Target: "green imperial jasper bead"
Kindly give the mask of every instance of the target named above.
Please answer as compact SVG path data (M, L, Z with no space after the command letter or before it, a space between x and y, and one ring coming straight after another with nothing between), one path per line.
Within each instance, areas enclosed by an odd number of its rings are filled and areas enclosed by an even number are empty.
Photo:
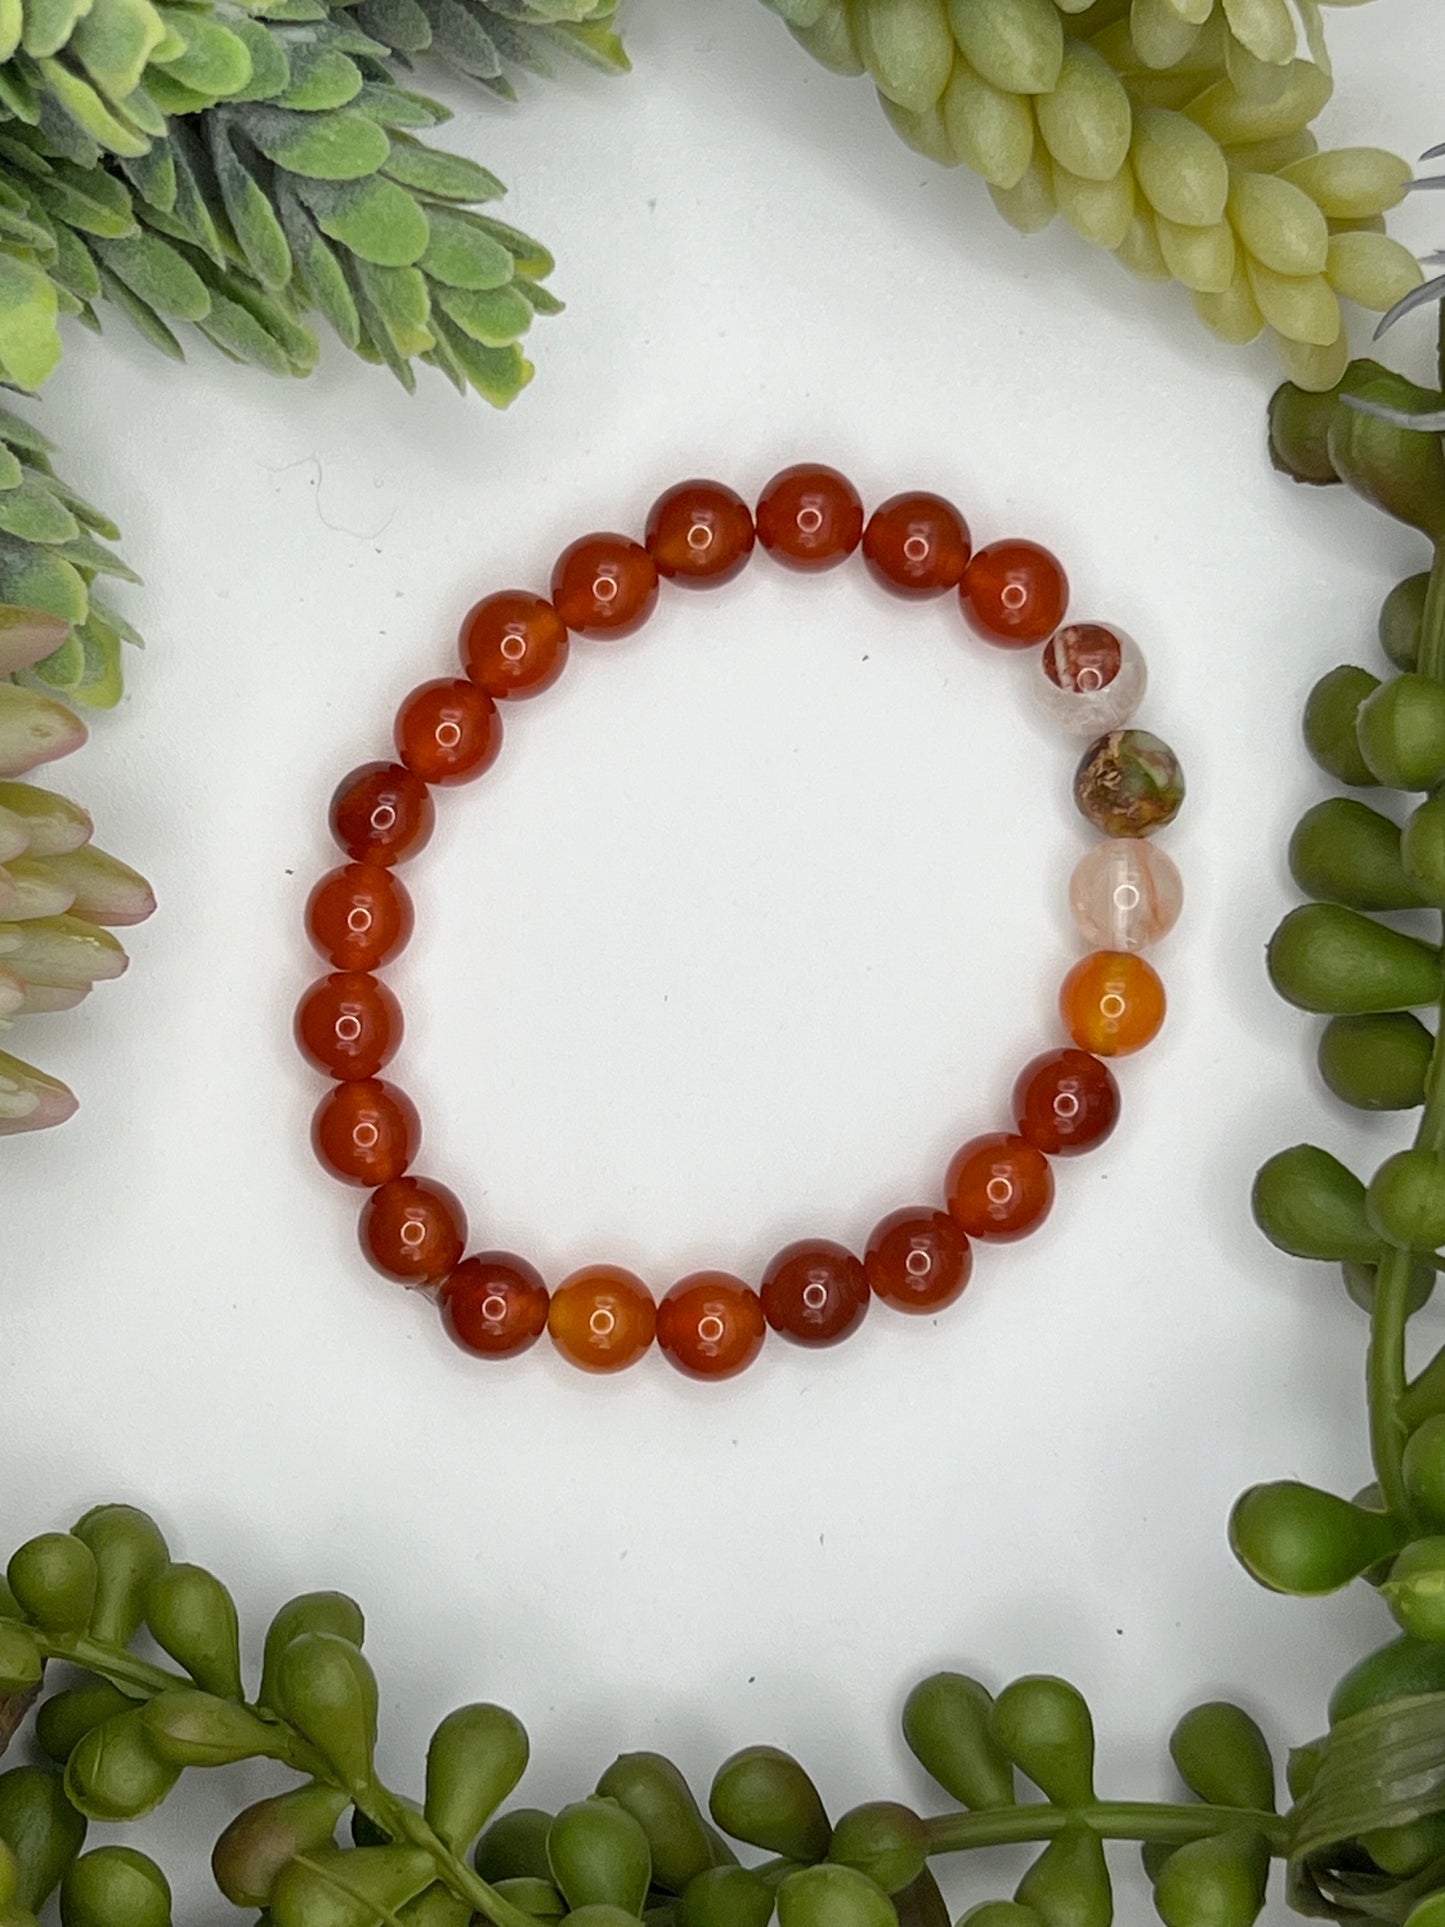
M1174 820L1184 800L1185 785L1181 767L1172 750L1161 739L1143 730L1125 729L1108 732L1089 745L1075 773L1074 793L1077 806L1090 823L1108 837L1145 837Z

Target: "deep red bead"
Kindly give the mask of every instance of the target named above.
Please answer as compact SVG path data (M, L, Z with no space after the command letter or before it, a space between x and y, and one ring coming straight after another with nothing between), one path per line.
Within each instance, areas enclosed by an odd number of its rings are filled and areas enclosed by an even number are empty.
M398 1049L404 1028L400 1005L387 987L372 976L359 972L337 972L315 981L303 995L296 1011L295 1034L299 1048L312 1064L340 1081L374 1078Z
M1026 647L1046 641L1060 625L1067 610L1069 586L1062 564L1045 548L1031 542L1016 539L997 542L975 552L967 566L960 587L964 610L972 626L987 640L1002 647Z
M434 803L426 783L401 764L377 762L360 767L345 777L332 798L330 817L332 832L339 846L355 861L387 866L419 853L430 838L435 822Z
M783 1336L808 1345L830 1345L848 1336L863 1319L869 1304L869 1290L862 1262L844 1247L825 1240L803 1240L786 1248L774 1258L764 1277L760 1295L767 1323Z
M471 609L462 626L459 643L462 663L471 681L495 700L518 699L533 696L555 683L566 664L569 648L567 630L550 601L525 591L502 591L484 598Z
M658 570L647 549L624 535L607 532L585 536L565 549L554 567L551 584L553 606L569 630L585 635L620 639L640 628L655 607L659 592Z
M1012 1098L1020 1135L1049 1156L1083 1153L1103 1142L1115 1128L1120 1113L1120 1094L1116 1080L1104 1062L1083 1050L1063 1048L1036 1057L1019 1074Z
M926 1206L904 1208L884 1218L873 1230L865 1255L865 1273L873 1293L898 1310L929 1314L952 1303L963 1293L972 1272L972 1252L968 1237L949 1214Z
M689 1275L670 1287L657 1308L656 1342L671 1364L689 1376L707 1379L731 1378L755 1360L765 1338L766 1324L759 1295L742 1280L723 1272L705 1271Z
M338 971L369 971L393 959L405 946L413 933L414 913L409 892L391 870L373 864L349 863L326 874L313 889L306 907L306 927L313 946Z
M928 492L897 494L874 511L864 531L862 545L865 561L874 578L895 593L911 597L935 596L959 586L971 554L971 538L968 526L957 509L943 498Z
M409 1098L395 1086L378 1078L341 1082L324 1096L313 1117L311 1142L323 1167L344 1181L374 1189L403 1175L417 1154L421 1138L421 1119Z
M707 480L691 480L666 491L651 508L646 527L646 545L662 577L685 586L715 586L731 580L742 571L754 547L755 533L752 515L743 499L725 485Z
M821 571L837 566L856 550L862 538L864 522L863 502L851 483L837 471L820 465L797 465L775 475L762 492L756 510L757 539L776 560L798 570Z
M412 1287L432 1286L448 1276L460 1262L466 1235L466 1217L460 1202L449 1189L431 1180L405 1176L382 1185L368 1199L361 1214L360 1235L363 1250L374 1267L388 1277Z
M419 686L403 703L395 723L395 745L403 763L429 785L461 784L480 775L497 759L502 743L502 721L491 698L467 679L438 679Z
M530 1348L548 1327L549 1293L539 1273L523 1259L507 1252L492 1252L466 1257L445 1282L440 1293L440 1309L445 1328L460 1348L481 1357L512 1357Z

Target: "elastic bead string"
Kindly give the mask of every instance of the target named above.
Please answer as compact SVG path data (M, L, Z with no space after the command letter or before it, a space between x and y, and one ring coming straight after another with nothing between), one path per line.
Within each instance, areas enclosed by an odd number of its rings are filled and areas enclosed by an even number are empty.
M967 523L953 504L932 493L897 494L868 516L851 482L825 466L795 466L772 478L753 510L717 481L683 482L653 504L642 544L621 533L588 534L561 553L546 598L514 589L487 596L465 617L459 641L463 677L427 681L402 703L393 732L396 760L368 763L342 780L330 807L331 831L348 861L318 882L307 903L306 930L332 971L306 990L295 1016L301 1052L334 1080L312 1120L315 1154L332 1175L368 1190L359 1225L363 1250L382 1275L434 1296L450 1337L475 1357L517 1356L548 1332L558 1352L581 1369L610 1373L634 1364L655 1344L677 1369L699 1378L731 1377L756 1359L768 1330L801 1345L830 1346L855 1332L875 1298L905 1313L933 1314L960 1297L972 1277L975 1244L1016 1241L1047 1217L1055 1194L1054 1160L1095 1149L1116 1127L1121 1097L1107 1060L1147 1046L1165 1021L1164 985L1141 953L1175 924L1183 888L1170 858L1146 839L1176 816L1185 790L1177 759L1160 739L1129 726L1148 681L1139 648L1112 624L1065 621L1070 591L1063 567L1046 548L1013 538L974 551ZM1033 691L1056 724L1087 743L1073 779L1076 806L1103 837L1076 865L1069 889L1073 918L1089 950L1064 976L1058 1007L1070 1043L1032 1059L1013 1086L1012 1128L970 1139L948 1165L941 1202L895 1210L874 1229L862 1258L828 1239L802 1239L777 1254L756 1286L720 1270L692 1273L655 1300L642 1280L613 1265L588 1266L549 1288L525 1257L495 1250L466 1256L466 1212L448 1188L412 1172L422 1128L411 1100L380 1075L402 1042L402 1010L375 972L401 952L413 932L413 905L394 868L424 848L435 824L434 790L473 781L497 759L504 734L498 704L539 696L564 672L572 636L620 639L647 621L664 581L684 589L721 586L743 570L757 543L786 568L814 573L839 567L858 549L874 579L907 600L954 594L971 629L997 648L1037 651Z

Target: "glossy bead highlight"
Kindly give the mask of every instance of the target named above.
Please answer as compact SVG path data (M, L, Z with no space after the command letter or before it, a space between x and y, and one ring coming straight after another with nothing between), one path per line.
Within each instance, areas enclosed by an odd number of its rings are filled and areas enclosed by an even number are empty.
M963 1145L952 1161L945 1181L949 1213L968 1237L1000 1243L1014 1241L1034 1231L1047 1216L1054 1198L1054 1179L1046 1156L1021 1136L999 1132L976 1138Z
M609 1373L634 1365L650 1347L656 1328L657 1308L641 1279L620 1267L594 1266L573 1273L553 1292L547 1326L555 1346L568 1362L591 1373Z
M315 949L338 971L370 971L393 959L404 949L414 930L414 911L409 892L391 870L374 864L349 863L326 874L312 890L305 911L306 930Z
M340 1083L322 1099L313 1117L312 1140L317 1159L328 1171L345 1182L374 1189L404 1175L417 1154L421 1139L421 1122L415 1107L403 1092L387 1081L372 1078Z
M972 1269L972 1250L967 1235L947 1213L919 1205L897 1211L884 1218L871 1233L864 1261L866 1278L874 1295L898 1310L918 1314L933 1313L953 1303L967 1287Z
M525 591L502 591L482 599L471 610L462 625L459 642L462 665L471 681L494 700L515 700L531 697L552 686L561 675L569 653L568 631L550 601Z
M868 1310L869 1291L864 1268L858 1258L842 1246L825 1240L802 1240L787 1247L774 1258L763 1279L760 1296L767 1323L781 1335L796 1342L818 1346L833 1345L854 1332Z
M764 547L778 562L797 570L820 571L836 567L857 549L862 539L865 518L861 499L851 483L837 471L822 465L794 465L774 476L762 492L756 510L757 537Z
M435 1284L447 1277L460 1261L466 1237L466 1217L460 1202L450 1190L436 1182L407 1175L377 1188L363 1208L359 1229L362 1247L371 1264L385 1276L415 1289Z
M646 525L646 546L662 578L686 586L718 586L735 578L743 569L754 547L755 533L752 514L740 496L720 482L695 480L676 485L655 501Z
M467 679L438 679L419 686L403 703L395 723L395 744L402 762L428 785L453 785L473 780L491 766L501 751L502 723L492 699Z
M1031 1061L1020 1074L1014 1087L1013 1102L1019 1133L1038 1150L1050 1156L1078 1154L1093 1149L1111 1134L1119 1118L1120 1100L1118 1086L1107 1066L1086 1051L1065 1048L1042 1054Z
M1080 1048L1102 1058L1130 1054L1148 1045L1161 1029L1167 1011L1163 984L1151 966L1138 954L1098 950L1080 961L1066 976L1060 994L1060 1009L1066 1028Z
M316 981L302 996L295 1016L295 1035L300 1050L313 1065L339 1081L374 1078L396 1052L404 1030L400 1005L387 987L365 972L336 972Z
M766 1323L759 1295L742 1280L723 1272L705 1271L689 1275L671 1287L658 1306L656 1335L659 1347L672 1365L689 1376L706 1379L733 1377L753 1362L763 1345Z
M516 1356L530 1348L547 1328L550 1296L539 1273L523 1259L508 1252L490 1252L465 1258L450 1275L441 1289L439 1305L444 1327L457 1345L475 1356L493 1358Z
M885 587L899 595L915 598L936 596L958 587L971 556L971 538L968 526L957 509L945 499L931 493L915 492L896 495L883 503L869 519L862 540L863 556L871 574Z
M1005 540L990 545L972 555L959 589L965 613L974 629L988 641L1007 648L1028 647L1045 641L1061 624L1068 605L1068 582L1061 563L1047 549L1026 540Z
M360 767L345 777L333 796L329 819L336 842L354 860L386 867L415 855L428 843L435 823L435 807L427 784L401 764L377 762Z
M582 537L563 552L554 568L551 585L552 603L568 630L584 635L618 640L640 628L655 607L659 592L657 567L645 548L622 534L602 533Z

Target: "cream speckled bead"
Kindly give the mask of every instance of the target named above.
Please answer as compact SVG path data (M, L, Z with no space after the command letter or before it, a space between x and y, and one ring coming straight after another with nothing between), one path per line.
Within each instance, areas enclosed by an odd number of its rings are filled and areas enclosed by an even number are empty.
M1068 733L1084 737L1096 736L1121 727L1135 714L1147 687L1147 669L1141 652L1131 638L1113 627L1095 623L1077 623L1061 627L1040 651L1033 679L1034 693L1050 717Z
M1108 839L1094 846L1077 864L1070 883L1070 908L1085 942L1095 948L1128 952L1141 951L1167 934L1179 917L1183 902L1183 885L1178 869L1162 850L1141 838Z

